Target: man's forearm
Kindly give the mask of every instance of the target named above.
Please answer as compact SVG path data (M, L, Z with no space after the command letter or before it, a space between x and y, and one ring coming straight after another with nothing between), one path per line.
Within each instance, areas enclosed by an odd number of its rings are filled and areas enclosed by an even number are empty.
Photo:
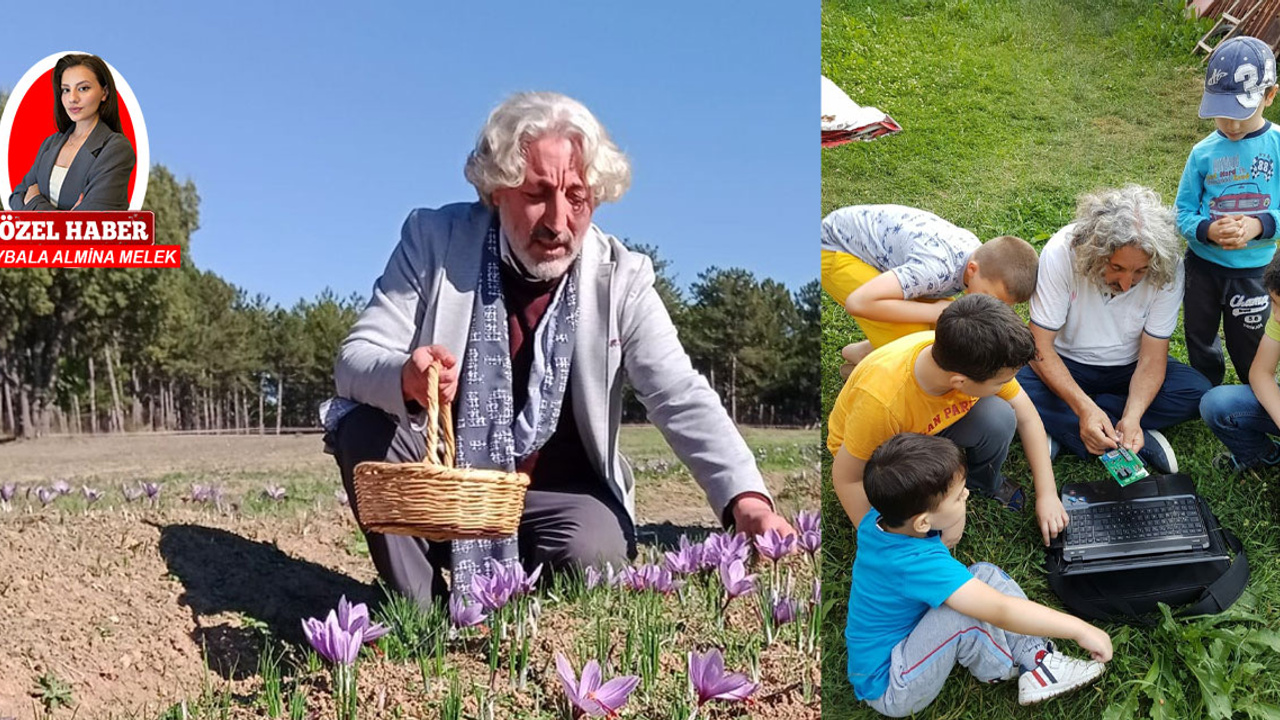
M1058 354L1052 349L1047 350L1042 346L1038 348L1041 358L1032 362L1030 366L1050 390L1069 405L1078 417L1083 415L1085 410L1093 406L1093 401L1079 386Z
M1139 420L1154 400L1165 380L1167 364L1166 356L1152 354L1143 354L1140 358L1130 382L1128 399L1126 401L1124 415Z

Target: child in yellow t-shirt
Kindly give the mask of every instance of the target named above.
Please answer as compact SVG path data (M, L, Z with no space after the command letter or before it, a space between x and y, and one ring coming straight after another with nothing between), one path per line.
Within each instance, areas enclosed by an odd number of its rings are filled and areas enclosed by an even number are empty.
M862 479L867 460L882 442L903 431L948 437L967 452L968 487L1020 511L1024 492L1000 472L1016 429L1030 464L1036 495L1036 513L1045 545L1065 527L1068 519L1057 492L1044 428L1033 404L1013 377L1036 353L1031 331L1010 307L987 295L966 295L953 303L940 315L936 331L916 333L887 344L862 360L845 384L829 417L827 446L834 456L832 476L835 490L850 518L861 518L869 507ZM943 539L954 544L962 527Z

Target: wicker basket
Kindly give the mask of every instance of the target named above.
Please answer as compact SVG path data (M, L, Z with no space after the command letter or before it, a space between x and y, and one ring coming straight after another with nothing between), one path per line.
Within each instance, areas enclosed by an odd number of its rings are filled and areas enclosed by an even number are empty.
M425 462L418 463L362 462L355 467L353 480L358 524L366 531L423 537L431 541L507 537L516 533L523 510L525 493L530 481L528 474L495 470L454 467L455 444L450 406L438 402L439 364L433 364L428 372L428 395ZM439 434L443 429L444 461L439 460Z

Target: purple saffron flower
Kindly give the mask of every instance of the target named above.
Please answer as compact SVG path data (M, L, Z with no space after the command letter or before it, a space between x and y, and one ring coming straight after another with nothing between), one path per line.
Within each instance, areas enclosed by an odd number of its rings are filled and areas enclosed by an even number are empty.
M98 490L90 488L86 486L82 486L82 492L88 503L91 504L102 498L102 492Z
M52 484L51 489L59 495L66 495L71 493L72 489L70 485L64 480L58 480Z
M143 494L143 489L140 487L130 487L126 485L121 485L121 491L126 501L131 503L139 499Z
M467 603L457 595L451 597L448 604L451 621L456 628L465 628L477 625L484 621L487 616L482 606L478 603Z
M686 535L681 535L679 551L665 553L665 567L674 574L687 575L694 574L703 568L702 551L702 546L690 543Z
M735 559L745 562L750 558L750 540L745 534L737 533L730 535L726 533L715 533L707 537L703 544L703 559L704 567L717 567L728 563Z
M602 683L602 674L598 662L594 659L587 662L583 669L580 681L573 667L562 653L557 653L555 659L557 671L568 699L575 709L575 718L584 714L594 717L614 717L640 682L637 676L622 676Z
M800 549L812 556L820 550L821 541L820 514L806 510L798 513L795 517L795 525Z
M7 483L0 487L0 501L7 503L14 497L18 487L16 483Z
M157 501L160 490L160 486L158 483L148 482L141 483L141 489L148 499L153 502Z
M774 528L770 528L764 534L755 536L756 546L761 555L775 562L789 554L795 549L797 538L793 535L784 535Z
M593 566L588 566L584 568L584 580L586 589L591 590L599 585L603 578L601 571L597 568Z
M512 568L520 582L516 591L520 594L531 594L535 591L537 583L543 570L543 564L539 564L532 573L525 574L523 566L517 564Z
M264 488L264 495L274 501L279 501L284 499L286 495L286 489L282 486L275 486L269 485Z
M331 610L324 623L311 617L302 621L304 632L310 645L323 657L331 663L343 665L350 665L354 663L363 642L362 630L356 629L353 633L349 633L340 626L335 612Z
M473 575L471 581L471 596L489 612L493 612L508 604L518 588L519 582L510 571L505 571L497 561L489 560L488 565L489 573L478 572Z
M669 594L675 591L684 584L675 579L671 571L667 568L653 564L648 564L635 568L628 568L623 571L626 585L636 591L650 590L664 594Z
M786 597L776 597L773 602L772 609L772 616L774 625L779 627L794 621L796 617L798 609L798 603L793 599Z
M370 620L367 606L363 603L357 603L352 606L343 595L340 599L337 611L338 625L346 632L353 635L358 631L362 634L364 643L371 643L389 632L389 628L379 623L375 623Z
M759 688L758 684L752 682L742 673L725 673L721 652L716 648L703 655L690 651L688 658L688 667L690 680L698 696L698 708L713 699L739 701L746 699Z
M36 488L35 492L43 507L46 506L58 497L59 493L52 489L41 486Z
M334 495L336 500L340 505L345 506L349 506L349 499L347 494L345 490L340 489L335 491Z
M731 563L719 565L719 574L726 591L730 599L755 591L755 574L747 574L743 561L734 558Z

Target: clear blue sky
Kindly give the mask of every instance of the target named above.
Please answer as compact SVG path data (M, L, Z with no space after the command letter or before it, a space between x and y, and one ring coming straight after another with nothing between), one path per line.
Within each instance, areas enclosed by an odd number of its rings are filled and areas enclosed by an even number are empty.
M0 87L11 90L30 65L53 52L76 49L99 54L125 76L139 99L149 132L152 160L195 182L201 197L201 227L191 241L195 263L254 293L262 292L285 306L330 286L340 294L367 294L390 254L409 209L475 199L461 166L489 110L512 91L552 89L575 97L592 109L633 162L633 188L620 202L599 208L594 220L608 233L657 246L685 287L707 266L742 267L796 289L820 274L813 240L819 224L819 2L502 2L400 3L228 3L235 13L210 4L134 3L106 13L100 3L17 3L5 8L0 55Z

